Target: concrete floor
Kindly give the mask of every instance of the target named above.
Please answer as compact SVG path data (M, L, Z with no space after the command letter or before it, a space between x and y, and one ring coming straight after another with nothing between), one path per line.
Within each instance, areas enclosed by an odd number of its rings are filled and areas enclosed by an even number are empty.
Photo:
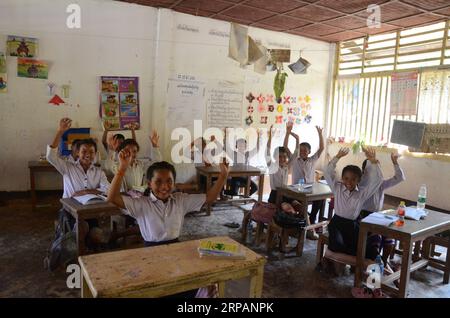
M49 273L43 267L43 259L53 237L54 221L59 206L57 195L54 194L41 198L47 205L39 208L36 212L32 212L28 199L6 200L0 208L0 297L79 297L79 290L72 290L67 288L66 283L67 274L63 272ZM351 297L351 288L353 284L353 276L347 268L343 275L337 277L316 271L315 265L316 242L307 240L305 246L303 257L286 256L283 260L276 251L269 259L265 267L263 297L285 298L290 297ZM243 214L241 209L228 206L217 206L209 217L200 214L186 217L181 240L197 239L212 236L227 235L234 239L239 240L240 234L237 229L225 227L224 223L233 222L241 223ZM412 274L410 284L409 297L450 297L450 285L442 285L442 273L434 269L428 268ZM243 291L243 283L230 284L227 289L230 297L238 297ZM259 247L249 246L256 252L266 256L263 244ZM289 243L294 246L295 241Z

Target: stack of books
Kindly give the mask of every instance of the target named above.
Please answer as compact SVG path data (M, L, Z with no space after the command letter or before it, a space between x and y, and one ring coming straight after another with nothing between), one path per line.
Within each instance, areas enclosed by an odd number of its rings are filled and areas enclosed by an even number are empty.
M232 243L217 242L213 241L206 240L204 241L200 241L200 247L199 245L198 250L200 257L224 258L229 259L245 259L245 251L241 250L240 245Z

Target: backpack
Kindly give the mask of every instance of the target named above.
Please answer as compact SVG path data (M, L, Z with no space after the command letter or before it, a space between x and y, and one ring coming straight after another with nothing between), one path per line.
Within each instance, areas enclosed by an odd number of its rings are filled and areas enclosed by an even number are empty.
M266 223L266 224L271 223L275 214L277 209L276 205L275 205L271 203L260 202L256 202L253 206L252 210L251 211L251 217L254 221Z
M67 212L64 211L63 213L60 213L59 222L55 232L55 238L47 252L47 255L44 259L44 268L50 271L55 271L58 267L62 266L66 267L68 264L76 262L78 252L76 236L77 226L75 225L73 229L71 229Z
M285 212L280 210L276 212L274 216L274 220L276 224L283 228L298 228L298 229L306 227L306 221L305 219L293 214Z

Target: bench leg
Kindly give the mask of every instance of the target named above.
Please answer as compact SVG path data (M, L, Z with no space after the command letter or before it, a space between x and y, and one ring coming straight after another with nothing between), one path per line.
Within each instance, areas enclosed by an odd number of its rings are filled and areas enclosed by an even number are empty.
M296 255L298 256L302 256L304 245L306 235L306 231L303 227L299 232L297 245L296 248Z
M320 237L317 244L316 261L316 265L320 264L322 261L324 253L324 247L325 245L321 238Z
M258 246L262 243L261 242L264 230L264 223L260 222L257 222L256 233L255 241L255 245Z
M248 224L250 221L250 216L251 216L250 212L244 212L245 214L243 218L242 225L242 234L241 239L244 245L245 243L246 245L247 237L247 230Z

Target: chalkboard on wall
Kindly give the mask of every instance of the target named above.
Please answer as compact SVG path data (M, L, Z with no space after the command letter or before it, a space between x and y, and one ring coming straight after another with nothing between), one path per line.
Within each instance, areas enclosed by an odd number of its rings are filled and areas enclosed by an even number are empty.
M420 148L422 143L426 125L425 123L421 123L409 121L394 120L390 142L393 143L404 145L414 148Z

